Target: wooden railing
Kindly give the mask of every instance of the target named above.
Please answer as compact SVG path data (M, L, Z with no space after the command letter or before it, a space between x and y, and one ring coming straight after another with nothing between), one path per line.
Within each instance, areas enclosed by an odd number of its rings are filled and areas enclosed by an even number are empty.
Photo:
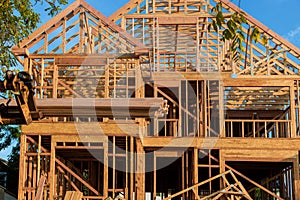
M159 136L172 136L176 137L178 134L178 119L159 119L157 120L157 124L156 135Z
M292 120L287 120L281 119L277 120L261 119L225 119L224 122L223 136L228 137L250 137L257 138L255 137L264 138L290 138L292 131ZM188 136L190 135L181 135L180 130L179 119L157 119L154 125L154 136L162 136L160 137L170 136L175 137ZM198 137L202 134L192 135Z
M270 120L266 119L262 120L257 119L253 120L251 119L247 120L233 119L225 119L224 122L225 128L224 126L225 136L228 137L250 137L279 138L287 138L291 137L292 128L291 124L292 120Z

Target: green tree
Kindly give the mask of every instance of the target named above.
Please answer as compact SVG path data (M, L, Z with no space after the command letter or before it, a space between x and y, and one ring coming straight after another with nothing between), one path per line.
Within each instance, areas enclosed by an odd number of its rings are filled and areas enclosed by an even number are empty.
M28 36L33 30L37 28L38 24L40 21L40 17L39 13L34 10L34 6L39 3L40 4L45 4L45 11L50 15L54 15L61 9L61 5L67 4L67 0L4 0L0 0L0 10L1 8L0 17L0 64L3 69L10 68L16 66L17 62L10 49L17 44L22 40Z
M231 51L233 61L237 62L238 60L242 59L242 51L247 56L248 47L252 42L257 43L260 38L263 42L263 46L267 44L267 38L259 30L256 26L249 25L246 19L244 12L240 11L232 13L229 17L225 19L224 14L223 5L222 7L222 2L218 2L211 10L211 14L215 15L215 19L212 21L212 25L208 27L210 31L212 28L217 32L222 29L222 36L221 40L224 42L226 41L230 41L230 53ZM244 33L243 28L247 29L247 33ZM245 61L247 58L245 56Z
M45 6L45 11L52 16L61 10L61 6L67 4L67 0L0 0L0 64L1 68L0 73L0 80L4 78L5 71L9 69L16 69L18 64L11 50L11 48L27 37L36 29L40 21L40 14L34 9L37 4ZM19 145L20 127L15 125L1 126L0 124L0 151L10 146L14 142L16 145L12 148L12 152L8 157L8 181L7 186L11 189L16 188L11 192L17 193L17 184L15 180L18 180ZM1 98L10 97L9 93L1 94Z

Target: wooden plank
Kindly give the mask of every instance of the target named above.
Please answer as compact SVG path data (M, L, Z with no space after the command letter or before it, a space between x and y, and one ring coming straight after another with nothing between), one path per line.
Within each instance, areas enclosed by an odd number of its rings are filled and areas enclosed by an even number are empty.
M266 192L279 200L285 200L283 199L277 195L271 192L267 189L261 185L252 180L246 176L242 174L236 170L231 167L227 165L226 164L226 168L230 169L232 171L236 174L240 176L252 184L256 186Z
M159 17L159 25L173 25L171 24L179 25L177 24L184 25L195 25L197 21L198 17L193 16L189 16L181 17L183 16L177 17L172 16L172 17L165 16L163 17Z
M195 188L210 182L213 180L215 180L223 176L224 176L230 172L231 171L226 171L226 172L219 174L206 180L196 184L183 190L172 195L165 198L163 199L165 200L169 200L175 197L185 193L189 191L189 190L193 190Z
M147 49L147 47L143 45L145 44L140 43L137 39L133 37L120 27L115 24L115 23L111 21L105 16L99 12L99 11L92 7L90 5L83 1L81 1L81 5L85 8L93 15L97 18L101 20L104 24L108 25L111 29L117 32L119 32L120 36L121 36L127 39L128 41L129 42L136 46L137 49Z
M42 175L39 180L38 183L36 195L35 200L42 200L43 198L43 192L46 179L46 176L44 175Z
M55 61L58 66L91 66L89 65L96 66L101 66L106 65L107 61L107 59L106 57L100 58L102 57L96 57L90 56L92 57L85 57L79 56L76 58L71 58L67 57L61 58L56 58Z
M69 6L61 12L53 17L52 19L45 23L35 31L31 34L30 34L28 38L24 39L21 43L15 46L14 48L18 48L19 45L22 48L28 44L28 43L36 38L41 34L42 34L49 28L53 26L53 24L57 23L62 19L68 14L75 10L77 8L78 8L81 2L81 0L77 1L76 1Z
M300 142L300 137L292 139L290 138L211 138L208 140L204 138L191 138L187 137L183 138L163 137L146 137L142 139L144 147L165 147L165 146L178 148L183 147L181 148L192 147L197 147L205 149L211 149L212 147L218 149L228 149L233 151L236 149L254 150L258 150L263 149L272 153L272 151L288 151L295 152L299 150Z
M25 198L25 193L24 189L26 180L27 173L26 160L27 156L25 156L25 154L27 150L28 146L27 148L26 136L25 134L21 134L20 139L20 154L19 171L19 177L18 194L18 199L22 199L21 200Z
M108 137L105 137L104 144L104 159L103 157L104 161L103 161L104 166L103 173L103 195L104 197L108 197L108 172L109 168L108 164L109 166L108 159L108 150L109 152L108 147L109 149L108 144Z
M136 198L134 199L145 200L145 162L145 153L141 140L137 139L136 139L137 157L137 164L136 179L136 183L135 188L136 186Z
M246 86L250 87L255 86L261 86L261 87L265 86L269 87L274 86L289 86L293 84L293 80L289 80L277 79L279 80L273 79L262 79L252 78L254 79L246 78L248 79L240 78L235 78L231 79L224 79L223 82L224 87L228 87L230 86L232 87L237 86L242 87Z
M62 85L64 87L74 95L75 97L82 98L82 96L76 92L68 85L61 80L57 79L59 80L57 80L58 84Z
M296 138L296 129L297 131L296 124L296 116L295 99L295 91L294 84L293 82L290 86L290 113L291 117L290 115L291 123L291 130L290 128L291 132L290 137L294 138L295 136Z
M52 98L47 99L36 99L36 105L38 110L42 113L44 117L52 117L61 116L68 117L66 116L74 117L78 116L83 117L102 117L130 117L128 118L137 117L149 117L153 116L157 114L162 114L166 111L167 107L163 107L166 105L163 98L137 98L139 99L131 98L106 99L80 98L57 98L59 99ZM14 100L9 103L9 105L14 108L9 111L11 112L19 113L18 109ZM6 100L0 100L0 104L6 104Z
M65 196L64 199L65 200L81 200L83 196L83 193L78 191L67 191Z
M299 161L299 154L297 157L296 155L294 159L293 157L293 176L294 192L294 196L296 200L299 196L300 198L300 178Z
M133 199L134 193L135 182L134 181L134 167L135 159L134 154L135 156L134 151L134 137L131 136L130 139L130 187L129 191L130 193L129 195L130 199Z
M138 134L139 128L138 124L134 122L128 123L100 123L96 122L84 123L71 123L58 122L56 123L33 123L27 126L22 126L22 133L29 135L62 135L55 138L62 137L62 140L70 141L77 141L76 136L73 136L74 135L81 134L83 137L79 139L83 140L85 135L89 135L89 137L93 135L98 135L98 137L102 137L106 135L115 135L124 136L128 135L137 136ZM70 134L74 139L69 137Z
M50 199L55 199L55 196L56 192L55 194L56 189L55 184L55 167L56 161L55 163L56 158L56 154L55 147L56 145L54 141L51 141L51 150L50 154L51 152L50 161L50 168L48 180L49 186L49 195Z
M61 167L65 170L71 175L73 176L84 185L92 192L97 195L99 195L99 192L95 189L88 183L80 177L74 172L70 169L63 163L58 159L55 159L55 162Z
M193 157L193 165L194 163L193 168L194 168L193 179L193 183L194 185L198 183L198 170L199 172L198 165L198 158L199 160L198 149L196 148L194 148ZM194 192L197 199L199 199L198 196L199 192L198 194L198 188L194 188L193 191Z

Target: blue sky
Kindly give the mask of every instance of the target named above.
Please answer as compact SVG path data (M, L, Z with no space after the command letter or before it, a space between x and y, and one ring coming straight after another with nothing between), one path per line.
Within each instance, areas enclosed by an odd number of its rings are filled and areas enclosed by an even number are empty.
M300 0L240 0L240 5L242 9L267 26L271 29L290 41L290 42L300 48ZM119 9L122 5L126 4L130 0L84 0L89 4L97 9L102 13L107 16L111 15L114 12ZM5 150L0 152L0 157L4 158L6 159L11 149L9 148ZM45 22L51 18L45 14L41 14L41 18L42 22ZM44 8L41 6L37 6L35 10L39 10L43 11ZM237 5L239 4L239 0L233 0L231 1ZM69 0L70 3L74 2L74 0Z
M232 0L230 1L238 5L240 1L240 5L242 9L267 26L271 29L287 39L295 45L300 48L300 0ZM84 0L88 3L99 10L102 13L107 16L111 14L123 5L129 1L127 0Z
M237 5L240 3L241 8L246 12L285 38L295 45L300 48L300 0L229 0ZM130 0L84 0L89 4L99 10L103 15L109 16ZM50 19L50 17L44 14L41 14L42 22L44 22ZM76 0L69 0L70 4ZM39 5L39 10L44 10Z

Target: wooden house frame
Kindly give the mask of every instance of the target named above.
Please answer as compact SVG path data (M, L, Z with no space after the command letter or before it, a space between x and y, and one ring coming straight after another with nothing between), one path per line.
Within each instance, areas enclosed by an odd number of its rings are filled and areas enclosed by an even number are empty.
M216 2L222 1L225 18L240 8L227 0L131 0L108 18L82 0L77 0L38 29L12 50L24 67L34 78L37 107L43 116L41 120L22 126L20 156L19 199L64 199L68 191L81 191L83 199L105 199L123 194L125 199L145 200L152 199L255 199L258 195L262 199L300 199L299 155L300 145L300 50L292 44L247 14L248 25L257 27L267 39L267 46L260 40L245 45L246 53L242 53L243 58L235 63L229 50L230 41L221 42L221 28L218 32L207 29L214 16L210 10ZM243 27L244 34L247 35L247 27Z

